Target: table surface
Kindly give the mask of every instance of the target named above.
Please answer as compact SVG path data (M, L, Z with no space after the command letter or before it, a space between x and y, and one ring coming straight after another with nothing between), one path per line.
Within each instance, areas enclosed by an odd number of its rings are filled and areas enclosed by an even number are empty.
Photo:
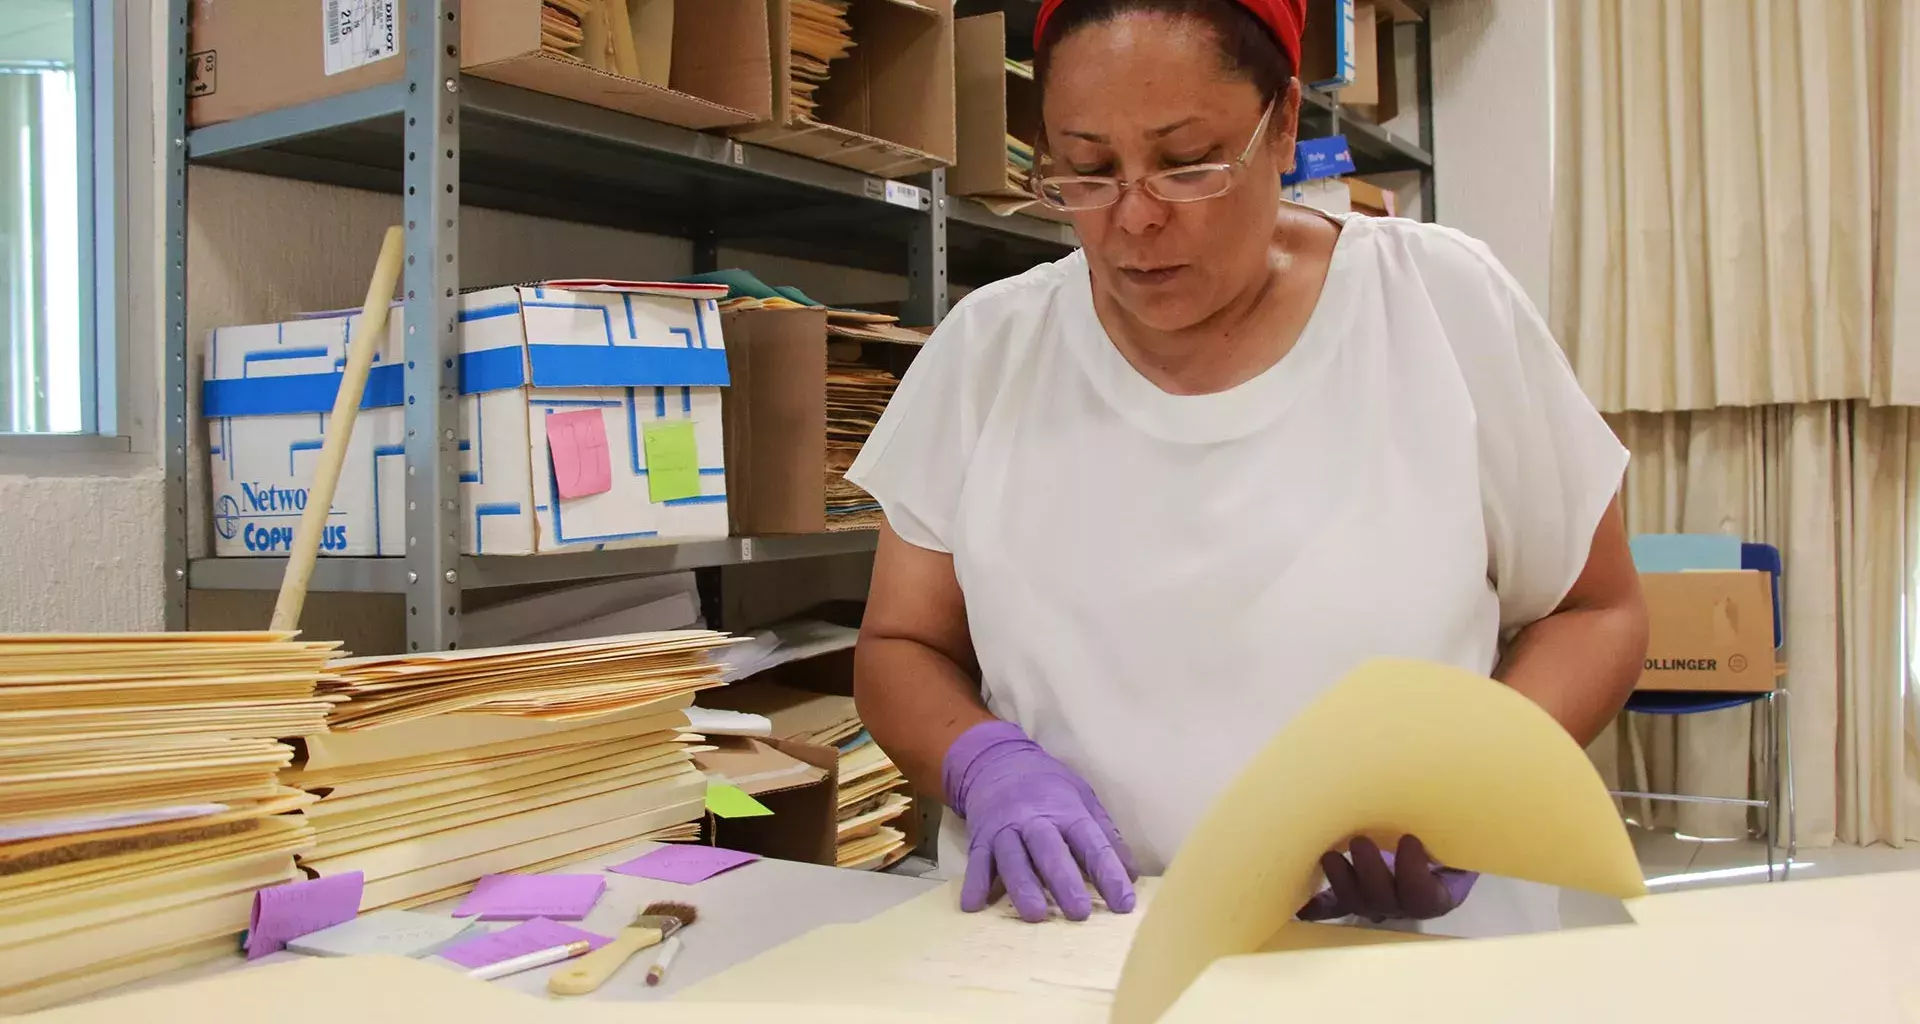
M586 919L571 924L602 935L614 936L647 904L664 899L693 904L699 911L696 923L682 933L683 948L660 987L645 986L644 975L654 956L650 951L637 955L590 998L613 1001L649 1001L671 998L676 992L823 925L859 922L938 886L934 880L768 859L757 861L691 886L606 872L605 867L623 862L662 845L641 841L628 848L546 872L550 874L599 873L609 879L606 892ZM143 988L176 983L301 957L285 951L249 962L239 955L150 978L99 995L116 995ZM529 994L544 994L548 976L563 965L551 965L491 982ZM419 908L422 912L448 914L459 903L458 897ZM514 922L480 922L479 928L502 931ZM436 956L426 961L457 971L461 968Z

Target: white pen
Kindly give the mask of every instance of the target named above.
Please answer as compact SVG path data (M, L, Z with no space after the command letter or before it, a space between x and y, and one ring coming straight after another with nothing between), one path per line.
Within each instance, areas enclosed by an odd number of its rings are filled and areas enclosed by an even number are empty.
M468 977L480 980L492 980L528 970L560 962L587 953L591 948L591 943L584 939L563 945L547 948L476 968L467 972Z

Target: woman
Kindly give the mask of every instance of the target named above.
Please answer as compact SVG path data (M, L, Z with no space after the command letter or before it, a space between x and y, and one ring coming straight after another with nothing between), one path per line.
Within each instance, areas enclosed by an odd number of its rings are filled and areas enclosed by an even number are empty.
M1131 876L1160 873L1213 797L1289 718L1360 662L1376 655L1426 659L1488 673L1536 701L1584 745L1617 713L1640 670L1647 626L1615 496L1628 456L1581 392L1534 308L1483 245L1444 228L1399 220L1333 218L1281 201L1280 175L1291 166L1301 96L1297 68L1304 0L1046 0L1035 36L1043 109L1042 198L1071 212L1083 251L969 295L931 338L850 474L887 510L855 669L858 707L873 735L922 790L945 794L942 868L965 871L963 908L977 911L1000 882L1025 919L1045 918L1049 896L1072 919L1091 912L1087 880L1113 911L1132 909ZM1473 878L1433 866L1413 836L1391 854L1361 839L1323 860L1330 887L1302 912L1309 917L1431 918L1460 906ZM1475 932L1554 926L1552 899L1488 882L1462 913L1484 904L1493 916Z

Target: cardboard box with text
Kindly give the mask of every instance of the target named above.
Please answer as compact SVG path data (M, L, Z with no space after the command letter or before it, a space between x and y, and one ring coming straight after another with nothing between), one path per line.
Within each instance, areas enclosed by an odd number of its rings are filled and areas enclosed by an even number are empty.
M1768 692L1776 687L1772 594L1769 574L1757 571L1704 571L1642 574L1640 579L1650 620L1650 641L1638 690L1752 692Z
M679 16L672 18L671 67L666 87L542 50L542 0L491 0L463 5L459 56L465 73L698 130L764 122L771 117L764 0L678 0ZM407 19L406 0L243 0L192 2L189 55L189 123L196 128L400 81L404 77Z

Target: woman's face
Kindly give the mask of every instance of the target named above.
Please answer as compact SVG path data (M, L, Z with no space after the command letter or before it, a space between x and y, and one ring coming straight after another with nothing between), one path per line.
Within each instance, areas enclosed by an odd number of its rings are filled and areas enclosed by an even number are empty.
M1247 149L1269 97L1224 69L1211 30L1201 22L1149 13L1131 13L1077 30L1057 44L1050 57L1043 113L1051 164L1042 174L1108 176L1130 183L1151 172L1197 163L1232 163ZM1139 187L1127 188L1114 206L1072 215L1097 287L1143 325L1170 332L1200 324L1265 277L1280 197L1281 153L1292 153L1297 101L1289 94L1277 105L1265 136L1226 194L1198 202L1168 204Z

